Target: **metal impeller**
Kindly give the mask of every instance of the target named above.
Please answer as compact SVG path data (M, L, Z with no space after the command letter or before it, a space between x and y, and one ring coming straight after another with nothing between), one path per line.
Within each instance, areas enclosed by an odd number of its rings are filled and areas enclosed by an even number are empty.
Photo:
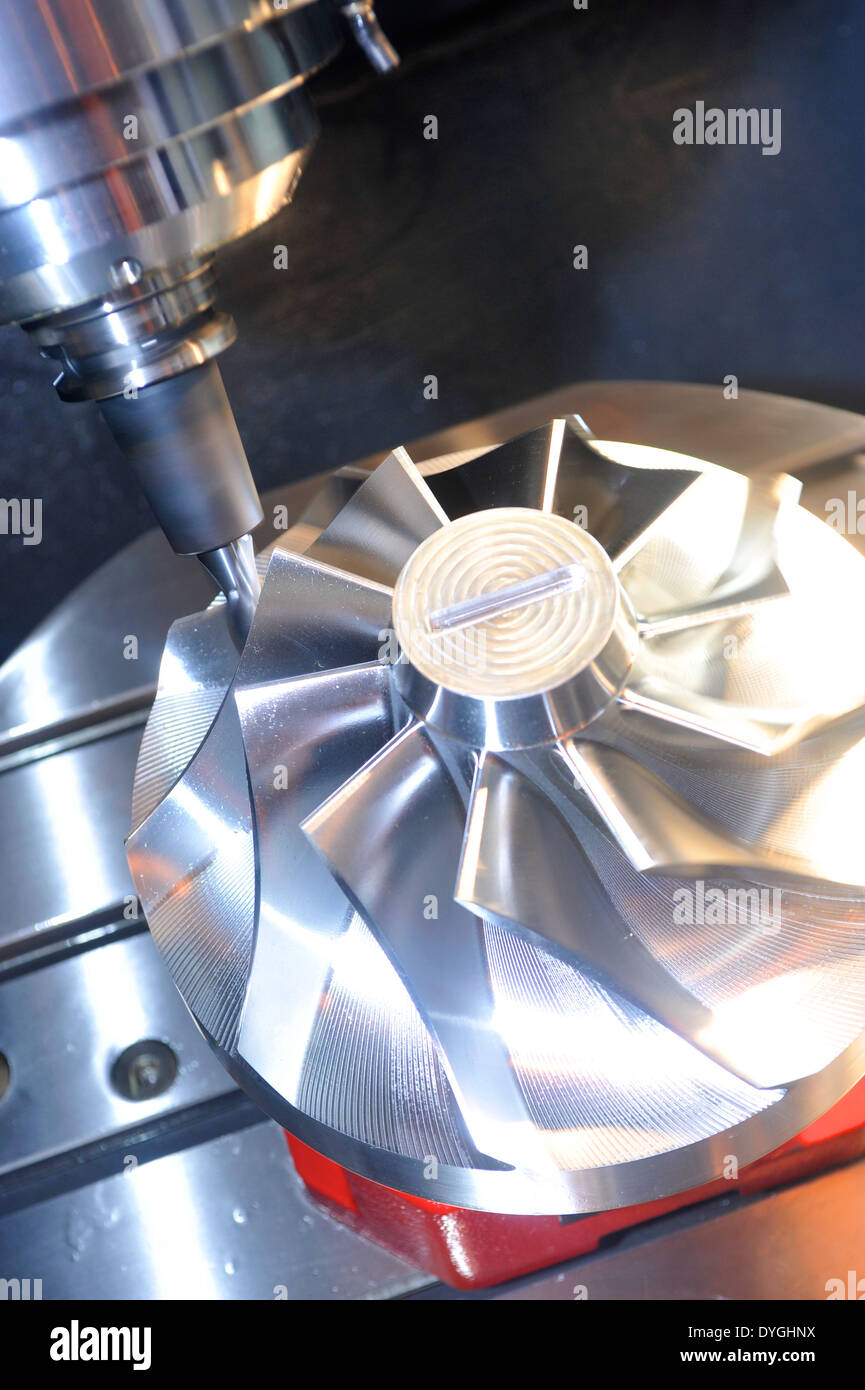
M137 772L130 862L151 929L188 1004L232 1071L275 1116L325 1152L382 1182L440 1200L513 1211L571 1211L635 1201L712 1177L725 1153L746 1161L788 1136L856 1079L838 1060L865 1029L865 868L854 810L865 769L865 644L851 639L849 613L865 611L865 559L797 504L799 485L787 476L755 480L668 452L595 441L575 416L493 448L419 468L399 449L359 485L334 479L327 501L273 549L240 665L218 606L173 627Z

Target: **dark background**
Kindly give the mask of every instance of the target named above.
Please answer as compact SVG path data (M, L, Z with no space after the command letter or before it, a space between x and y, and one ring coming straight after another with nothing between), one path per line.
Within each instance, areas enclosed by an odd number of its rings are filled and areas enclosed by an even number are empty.
M220 361L256 478L261 487L337 465L577 379L618 377L717 382L734 372L741 387L774 390L865 411L863 119L864 6L851 0L769 3L601 3L576 12L570 0L516 4L380 2L378 9L406 59L398 73L382 82L351 51L312 85L324 131L291 208L218 260L223 303L237 318L241 339ZM72 586L153 521L92 407L61 405L49 385L51 372L17 329L0 330L0 496L43 497L44 542L37 548L0 535L1 655L5 655ZM782 107L782 149L773 159L753 147L679 147L672 141L672 112L701 99L714 106ZM589 246L589 270L571 268L575 243ZM426 114L439 117L439 141L421 138ZM290 269L273 270L273 246L289 247ZM440 399L423 400L423 377L435 373Z

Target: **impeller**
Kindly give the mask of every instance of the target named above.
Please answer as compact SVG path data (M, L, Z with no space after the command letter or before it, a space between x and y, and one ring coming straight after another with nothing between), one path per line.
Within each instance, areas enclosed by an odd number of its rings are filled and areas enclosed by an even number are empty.
M575 416L495 448L418 467L399 449L359 484L343 478L266 559L261 595L239 664L219 605L173 626L137 771L129 860L151 929L192 1012L234 1075L273 1116L321 1151L380 1182L439 1201L516 1212L581 1212L655 1197L716 1176L727 1153L747 1163L818 1115L865 1070L865 872L857 810L865 769L865 644L852 638L850 614L865 611L865 559L797 504L799 485L788 476L750 479L689 457L594 440Z

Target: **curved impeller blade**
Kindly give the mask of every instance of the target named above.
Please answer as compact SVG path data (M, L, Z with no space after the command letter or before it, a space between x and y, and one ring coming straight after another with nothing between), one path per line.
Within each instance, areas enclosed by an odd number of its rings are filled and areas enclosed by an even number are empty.
M133 880L153 936L190 1008L219 1046L228 1047L234 1044L250 962L254 924L255 874L252 822L237 713L231 698L226 698L192 761L170 791L127 840L127 853Z
M448 521L448 517L405 449L398 447L365 480L305 552L312 559L389 586L394 584L403 566L418 544Z
M702 476L699 470L685 466L671 467L668 462L644 459L623 462L604 454L580 416L567 417L558 471L549 505L545 508L574 521L598 540L618 569L627 563L681 498L686 498Z
M626 929L635 935L674 978L710 1010L711 1018L693 1041L711 1056L727 1058L728 1068L760 1088L780 1087L816 1072L857 1034L865 1022L865 998L859 974L864 945L861 933L865 901L862 897L819 896L803 887L770 885L760 873L685 879L636 869L572 777L572 765L561 749L507 756L556 807L582 847ZM838 1014L839 991L846 992L849 1007Z
M392 591L387 587L276 546L263 579L262 590L238 669L238 682L244 686L268 681L276 670L284 677L376 660L390 627Z
M453 876L463 835L464 811L459 795L425 730L418 724L408 726L302 824L304 829L353 903L388 952L439 1045L448 1076L472 1142L481 1153L508 1164L517 1163L537 1172L552 1165L541 1136L535 1131L495 1024L482 922L453 899Z
M240 1055L292 1104L297 1104L307 1049L324 999L336 942L352 921L353 909L300 828L301 820L344 781L360 760L371 757L393 733L387 668L373 663L236 690L236 696L253 804L259 887L256 939L238 1048Z
M709 695L684 687L665 673L665 666L642 648L638 654L627 685L617 699L620 706L694 735L715 740L768 757L791 746L807 731L808 726L786 717L774 722L769 711L755 711L714 693ZM694 660L694 667L699 671L699 663L707 664L708 646ZM717 634L721 643L726 636L725 632Z
M788 596L789 590L777 565L772 562L764 572L749 580L743 580L728 590L720 589L702 600L664 611L653 617L638 618L638 629L641 637L647 639L721 620L734 620L750 613L757 605Z
M746 844L711 820L633 756L601 743L565 739L556 752L635 868L643 872L687 877L708 876L730 870L780 880L798 879L826 883L825 865L763 844ZM865 859L854 868L854 876L836 878L834 882L852 887L865 886Z
M237 664L237 651L227 624L224 603L174 621L169 631L160 665L157 696L147 720L140 748L133 791L131 824L133 831L155 810L193 758L218 711Z
M786 475L750 479L709 466L686 492L676 499L617 563L619 577L634 606L642 633L650 636L748 612L758 603L788 595L789 589L777 562L781 529L797 505L802 484Z
M450 519L455 520L478 510L505 507L551 509L566 431L565 421L559 418L451 468L428 476L429 485Z
M369 475L365 472L355 468L345 467L327 476L293 525L284 530L279 542L283 547L298 553L305 553L331 523Z
M841 648L829 638L836 625L827 621L823 631L808 630L800 608L791 597L790 603L763 604L746 616L670 632L640 643L627 683L617 698L618 707L657 722L659 747L670 736L691 734L695 748L705 740L717 741L767 757L782 753L813 734L827 732L845 716L853 716L865 703L865 660L849 645Z
M711 1011L670 972L623 922L571 831L547 795L527 777L497 757L487 754L480 763L473 788L456 889L456 898L472 911L488 917L503 926L531 932L556 948L598 980L751 1085L765 1085L760 1075L752 1074L716 1024Z
M580 416L556 419L460 465L430 476L428 482L452 520L479 510L503 507L525 507L556 513L589 530L615 560L622 564L661 515L702 475L696 470L653 463L630 466L603 456L591 447L592 436Z
M766 756L780 754L816 732L821 733L865 704L865 645L850 640L849 610L865 604L861 557L815 517L792 504L781 479L781 498L772 537L773 553L790 593L774 602L761 601L728 610L726 597L716 613L709 606L681 614L682 624L644 624L635 661L619 700L623 708L649 718L660 748L672 742L696 751L703 742L716 740ZM711 580L724 554L705 560L705 573ZM668 593L682 586L681 578L667 582ZM671 551L668 556L670 573L678 573Z
M862 886L865 873L857 809L865 776L865 708L839 720L768 758L759 752L736 751L716 738L695 739L678 725L663 725L619 706L607 711L572 744L580 756L580 776L571 766L562 747L559 759L592 803L593 808L636 868L649 873L677 872L692 877L702 859L738 873L773 880L812 881L818 891L840 890L843 897ZM713 838L704 840L707 826Z

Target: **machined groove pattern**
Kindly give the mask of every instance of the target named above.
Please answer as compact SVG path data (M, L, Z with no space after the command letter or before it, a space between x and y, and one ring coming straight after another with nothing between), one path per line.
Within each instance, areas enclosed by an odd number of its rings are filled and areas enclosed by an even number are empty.
M581 420L564 419L504 446L423 471L400 449L323 517L300 522L273 552L241 661L224 682L242 750L256 871L255 942L237 968L244 1009L226 1050L228 1063L264 1082L263 1103L326 1152L397 1188L500 1210L584 1210L693 1181L710 1170L713 1136L731 1128L730 1152L754 1154L781 1133L792 1095L818 1093L821 1076L865 1031L865 873L846 830L861 783L865 658L855 644L837 642L841 611L865 607L865 561L797 506L798 485L782 476L757 483L699 461L603 445ZM146 910L158 917L174 893L160 851L163 806L184 804L184 786L227 722L201 717L201 750L129 840ZM214 792L213 816L189 808L216 854L227 832ZM190 678L176 668L176 637L153 720ZM148 787L171 720L154 724L140 776ZM636 1177L604 1186L607 1167ZM820 574L800 557L810 547Z

